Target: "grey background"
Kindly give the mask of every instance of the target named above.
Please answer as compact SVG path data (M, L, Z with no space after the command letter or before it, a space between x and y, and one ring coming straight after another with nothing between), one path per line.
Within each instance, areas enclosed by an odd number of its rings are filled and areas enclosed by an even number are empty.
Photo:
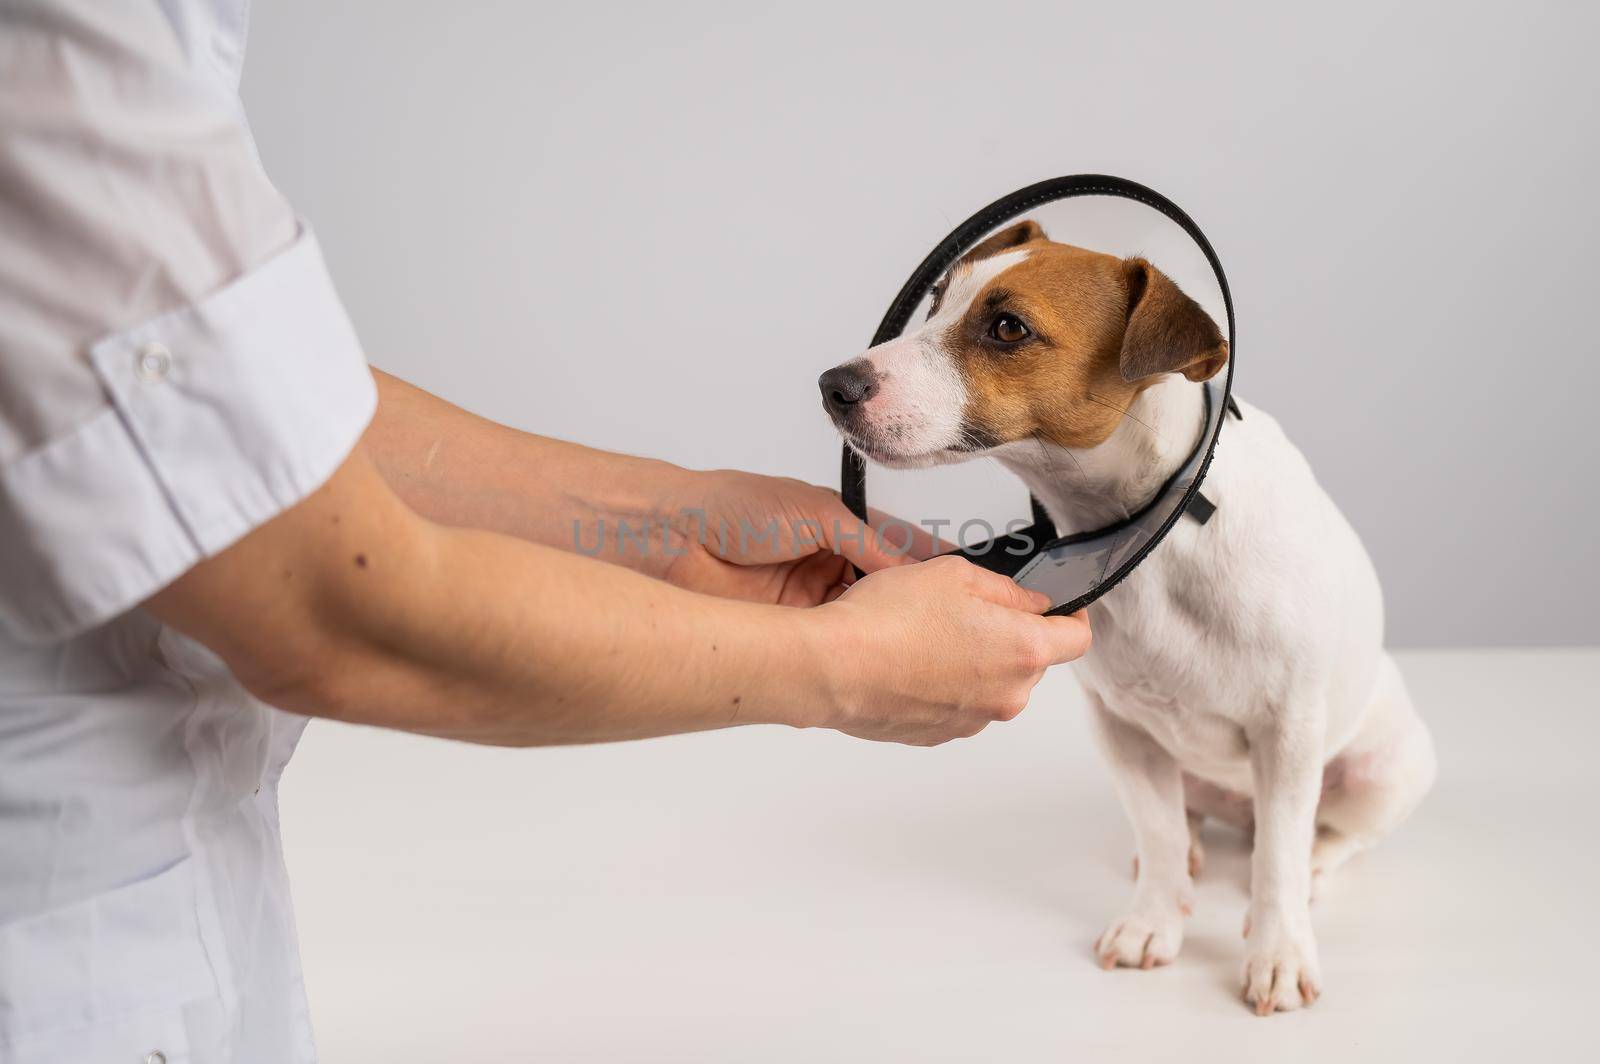
M564 5L277 0L256 4L244 92L268 171L317 229L373 362L484 414L527 429L698 466L735 466L835 483L838 446L815 395L817 372L859 351L906 273L951 225L999 194L1042 177L1084 170L1119 173L1158 187L1187 207L1212 236L1230 272L1240 316L1238 390L1279 417L1366 540L1386 583L1392 642L1403 645L1600 643L1590 370L1596 359L1596 80L1591 50L1600 21L1591 5L1234 5L1224 15L1185 4L1048 4ZM949 488L978 483L1022 496L995 469L963 471ZM966 496L940 489L941 508L962 513Z

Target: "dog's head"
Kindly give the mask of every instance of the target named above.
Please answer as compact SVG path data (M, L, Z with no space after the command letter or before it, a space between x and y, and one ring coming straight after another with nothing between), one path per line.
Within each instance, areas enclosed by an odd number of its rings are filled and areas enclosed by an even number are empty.
M936 285L928 318L919 327L823 374L819 380L824 404L839 430L862 453L889 466L914 467L958 461L1017 442L1040 440L1075 449L1094 447L1109 437L1139 392L1164 374L1178 372L1197 382L1213 376L1227 363L1228 347L1215 322L1173 282L1143 258L1124 259L1050 241L1036 222L1024 221L993 235L964 256Z

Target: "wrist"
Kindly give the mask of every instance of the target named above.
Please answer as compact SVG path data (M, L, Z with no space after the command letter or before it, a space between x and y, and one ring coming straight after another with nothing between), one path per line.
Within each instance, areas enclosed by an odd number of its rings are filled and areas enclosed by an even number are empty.
M706 539L707 503L712 493L713 473L661 463L653 482L653 504L659 524L665 529L666 541L678 553Z
M853 714L860 678L850 666L857 660L855 645L849 635L849 617L835 603L807 608L778 607L780 621L786 628L779 643L786 688L794 695L785 701L784 718L775 722L801 728L837 728Z
M663 461L628 457L591 471L593 481L607 485L604 495L593 495L582 501L581 508L587 512L574 529L574 544L580 551L660 579L675 560L692 547L692 536L687 534L680 510L696 497L695 483L700 474Z

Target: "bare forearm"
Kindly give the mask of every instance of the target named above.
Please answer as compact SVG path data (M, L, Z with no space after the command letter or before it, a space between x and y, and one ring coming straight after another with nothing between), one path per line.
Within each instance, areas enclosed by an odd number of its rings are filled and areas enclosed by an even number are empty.
M830 700L817 613L722 600L683 590L621 568L492 532L447 528L420 519L388 492L372 465L358 456L325 487L295 509L187 575L149 603L158 616L208 643L261 698L297 712L490 744L519 746L612 740L707 729L745 722L823 723Z
M392 622L366 634L358 653L349 657L351 684L334 686L323 710L347 719L483 743L515 746L616 740L709 729L743 723L821 723L823 666L817 620L799 611L712 599L610 565L480 531L440 530L427 577L406 580ZM381 550L368 562L374 582L383 580L387 563Z
M445 525L490 530L565 550L582 549L650 572L650 561L662 562L662 552L626 549L617 533L620 525L661 538L661 524L671 506L664 500L681 495L691 473L668 463L607 452L514 430L479 417L381 371L373 371L379 392L379 409L364 441L372 460L393 489L418 514Z

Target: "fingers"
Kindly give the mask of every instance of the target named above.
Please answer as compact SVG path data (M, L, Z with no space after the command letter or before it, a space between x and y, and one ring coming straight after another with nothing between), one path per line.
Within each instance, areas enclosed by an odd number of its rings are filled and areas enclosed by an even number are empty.
M865 572L872 572L905 564L917 560L915 553L917 546L914 535L908 549L906 545L907 533L904 526L899 526L898 539L892 534L870 527L859 520L841 503L834 500L826 508L821 521L826 546Z
M777 604L788 606L814 606L837 598L840 592L833 590L846 580L850 573L850 566L842 559L829 553L818 553L808 557L790 569L776 597Z
M1040 629L1044 655L1049 665L1060 664L1080 658L1090 646L1092 637L1086 611L1080 610L1072 615L1040 616L1036 622ZM980 576L974 589L980 597L999 605L1034 614L1043 614L1051 605L1049 598L1043 593L1022 587L1009 578L974 566Z
M822 522L827 546L867 573L932 558L955 549L954 545L932 535L925 529L874 509L869 510L870 524L865 525L839 502L830 507Z
M1040 621L1045 627L1047 653L1052 664L1060 664L1078 659L1088 650L1092 642L1092 634L1086 612L1081 610L1073 614L1042 617Z
M890 544L890 549L911 560L924 560L954 551L956 545L933 535L923 527L906 521L878 509L869 507L868 512L870 524Z
M984 601L1026 614L1041 615L1051 608L1050 598L1041 592L1022 587L1010 578L983 568L959 557L942 557L920 564L928 567L925 571L951 574L967 592ZM1086 611L1080 610L1072 615L1039 616L1028 622L1037 629L1040 646L1038 652L1046 665L1060 664L1080 658L1091 645L1092 635Z
M963 560L959 563L970 569L971 589L979 598L1008 608L1035 614L1041 614L1050 607L1050 598L1042 593L1021 587L1010 578L988 570Z
M869 508L869 522L865 525L843 503L836 492L824 488L827 498L818 515L826 545L866 573L931 558L954 550L956 546L931 534L924 528L875 508Z

